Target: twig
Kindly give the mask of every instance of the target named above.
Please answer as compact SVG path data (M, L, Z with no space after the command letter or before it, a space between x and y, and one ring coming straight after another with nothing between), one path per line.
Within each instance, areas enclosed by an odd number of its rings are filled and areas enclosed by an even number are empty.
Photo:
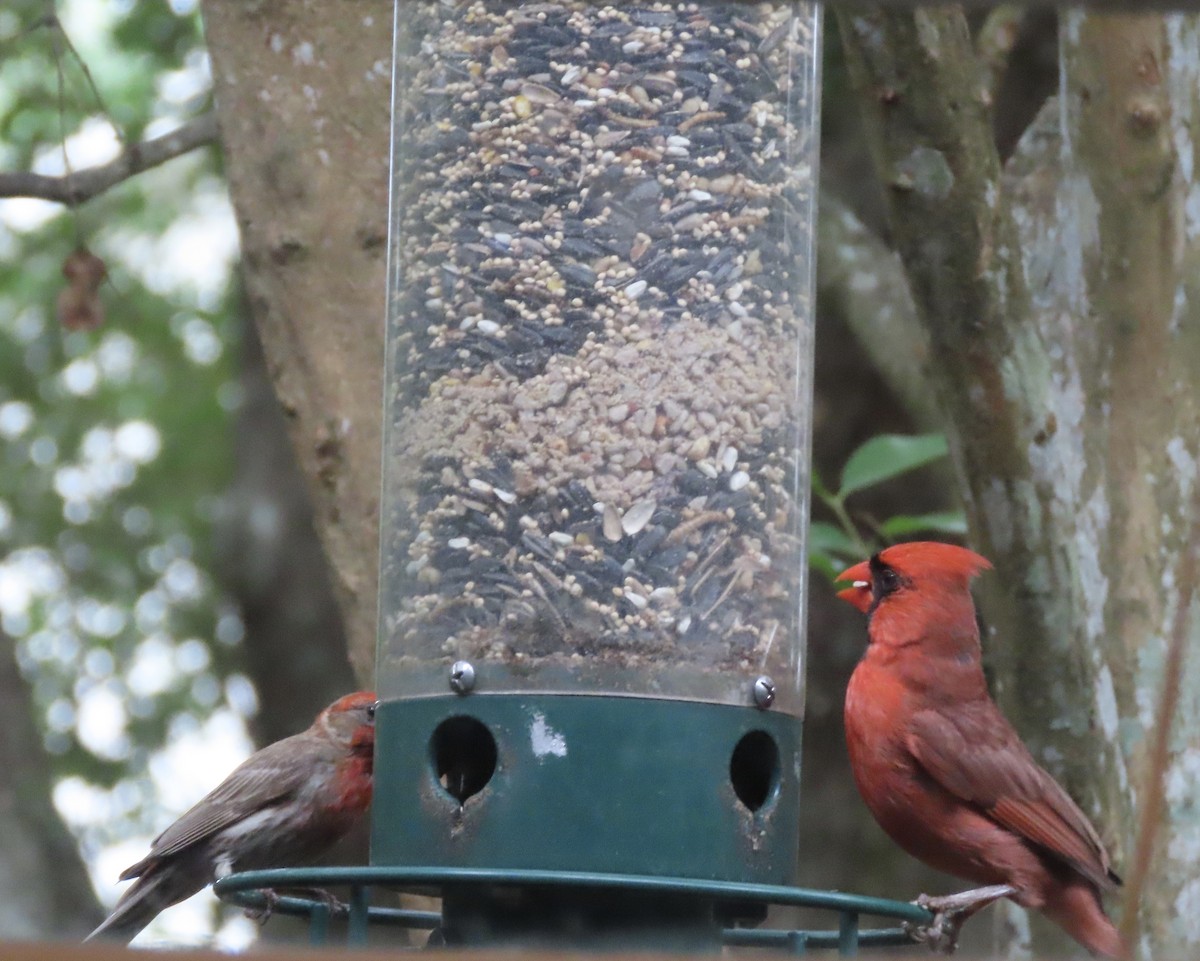
M11 56L10 52L19 42L23 42L26 38L42 28L55 25L55 16L51 13L37 18L21 28L16 32L0 38L0 58L6 59Z
M875 549L867 545L859 533L858 528L849 514L841 498L837 496L820 498L835 515L843 530L851 540L858 556L866 556L874 553Z
M1130 952L1134 950L1140 927L1140 907L1160 829L1165 798L1165 774L1170 762L1170 740L1177 712L1188 639L1188 624L1196 591L1197 555L1200 550L1200 486L1198 484L1191 513L1192 523L1180 562L1177 580L1177 603L1164 668L1163 685L1153 731L1153 738L1146 771L1146 781L1140 793L1143 800L1132 869L1127 878L1120 929L1123 941Z
M30 197L71 205L83 203L130 178L176 157L213 142L217 139L218 128L215 113L209 112L186 123L172 132L142 143L131 145L118 157L107 163L60 176L42 175L30 172L0 173L0 198Z
M51 3L51 13L42 19L45 24L54 27L56 39L54 43L56 63L58 68L61 98L62 71L58 41L60 40L75 60L83 74L98 108L110 123L123 147L127 145L125 133L114 120L87 64L74 45L53 8L53 3Z
M64 170L63 178L69 189L72 183L73 174L67 144L66 108L65 101L65 80L62 62L62 53L61 42L65 37L51 4L51 13L48 15L53 29L51 40L57 83L57 106L60 136L60 147L62 154ZM82 240L78 217L73 217L73 226L76 236L76 246L82 245ZM74 200L71 205L75 206Z

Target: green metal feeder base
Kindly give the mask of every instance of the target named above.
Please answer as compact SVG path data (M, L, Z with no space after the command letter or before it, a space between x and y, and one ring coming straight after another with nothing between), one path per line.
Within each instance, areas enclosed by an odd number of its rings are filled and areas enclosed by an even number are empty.
M437 928L437 943L466 947L719 952L724 945L773 946L801 953L809 947L833 946L850 955L862 944L905 944L903 929L859 932L860 912L920 922L929 916L913 905L793 888L798 866L800 720L782 712L725 704L626 696L478 693L383 700L377 709L375 786L372 810L372 867L248 872L218 881L217 894L251 907L264 902L263 889L349 885L349 940L364 944L371 923ZM771 904L816 907L839 912L837 929L829 931L755 931ZM437 915L370 906L370 888L431 894L443 899ZM332 909L321 899L283 898L275 909L310 916L313 940L324 940Z
M498 869L576 871L786 884L795 880L798 865L800 720L784 713L706 702L621 696L476 693L381 701L376 716L376 767L372 819L371 860L377 866L423 865Z
M213 887L220 898L244 907L262 909L268 902L263 890L349 887L348 907L337 913L348 918L347 943L365 945L369 926L382 925L421 929L440 929L444 924L443 914L370 905L372 891L437 893L449 902L506 890L576 892L576 903L618 894L650 905L667 899L679 903L782 905L826 910L838 913L837 930L791 930L732 927L718 931L718 945L779 949L801 956L811 948L836 948L841 957L854 956L860 947L898 946L913 943L904 927L860 929L860 916L865 914L920 925L931 922L931 914L913 903L777 885L580 872L423 867L329 867L323 868L267 870L238 873L219 880ZM284 896L272 902L275 912L309 917L311 941L315 944L327 943L332 912L328 901ZM650 946L678 951L695 949L694 943L657 943ZM574 945L582 949L608 946L584 942Z

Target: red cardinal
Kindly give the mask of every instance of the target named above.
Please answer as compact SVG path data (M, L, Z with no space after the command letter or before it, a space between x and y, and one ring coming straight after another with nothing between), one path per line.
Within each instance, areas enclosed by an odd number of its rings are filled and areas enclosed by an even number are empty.
M271 744L251 756L219 785L153 841L149 855L123 872L120 880L138 879L119 900L111 915L84 940L99 938L129 941L162 910L189 897L218 878L236 871L291 866L315 859L343 837L369 807L372 795L375 693L359 692L344 696L322 712L308 730Z
M1124 957L1123 941L1102 908L1101 893L1121 884L1095 829L1063 789L1037 764L989 696L982 669L980 639L969 585L972 577L991 566L986 559L966 549L941 543L915 542L892 546L844 572L838 579L854 584L837 595L869 615L869 646L850 680L845 703L845 724L849 757L859 792L881 827L903 849L932 867L979 884L1012 886L1006 893L1023 906L1043 911L1090 951L1111 958ZM964 917L997 897L996 893L963 912Z

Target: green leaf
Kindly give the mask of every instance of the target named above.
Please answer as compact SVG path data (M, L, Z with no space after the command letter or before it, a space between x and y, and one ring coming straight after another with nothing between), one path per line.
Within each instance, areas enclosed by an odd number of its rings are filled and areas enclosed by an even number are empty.
M814 550L809 552L808 560L812 568L827 578L830 582L834 582L836 578L837 570L833 562L829 557L822 553Z
M808 542L808 559L811 566L826 577L832 582L836 580L837 573L845 566L842 557L856 558L863 550L840 527L826 522L812 522L809 529Z
M884 481L944 457L948 451L944 436L939 433L913 436L893 435L881 435L867 441L852 454L843 469L841 489L838 496L844 498L851 493Z
M948 534L961 535L966 533L967 527L964 513L960 511L946 511L917 515L898 515L888 519L881 525L880 530L889 539L920 532L935 532Z
M857 552L856 546L852 540L841 528L827 522L812 522L809 527L808 544L810 552L819 551L825 554L840 554L848 556L855 556Z

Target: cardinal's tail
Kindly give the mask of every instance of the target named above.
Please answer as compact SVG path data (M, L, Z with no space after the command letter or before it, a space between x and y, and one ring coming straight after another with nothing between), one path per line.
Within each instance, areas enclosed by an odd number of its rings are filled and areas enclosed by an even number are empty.
M1091 952L1105 958L1117 959L1127 957L1126 948L1116 927L1104 912L1098 892L1090 882L1080 879L1061 888L1046 902L1045 913L1060 925L1074 938Z
M179 865L167 863L150 866L120 898L109 917L83 940L100 939L127 943L152 921L162 910L198 892L206 883L203 879L199 880Z

